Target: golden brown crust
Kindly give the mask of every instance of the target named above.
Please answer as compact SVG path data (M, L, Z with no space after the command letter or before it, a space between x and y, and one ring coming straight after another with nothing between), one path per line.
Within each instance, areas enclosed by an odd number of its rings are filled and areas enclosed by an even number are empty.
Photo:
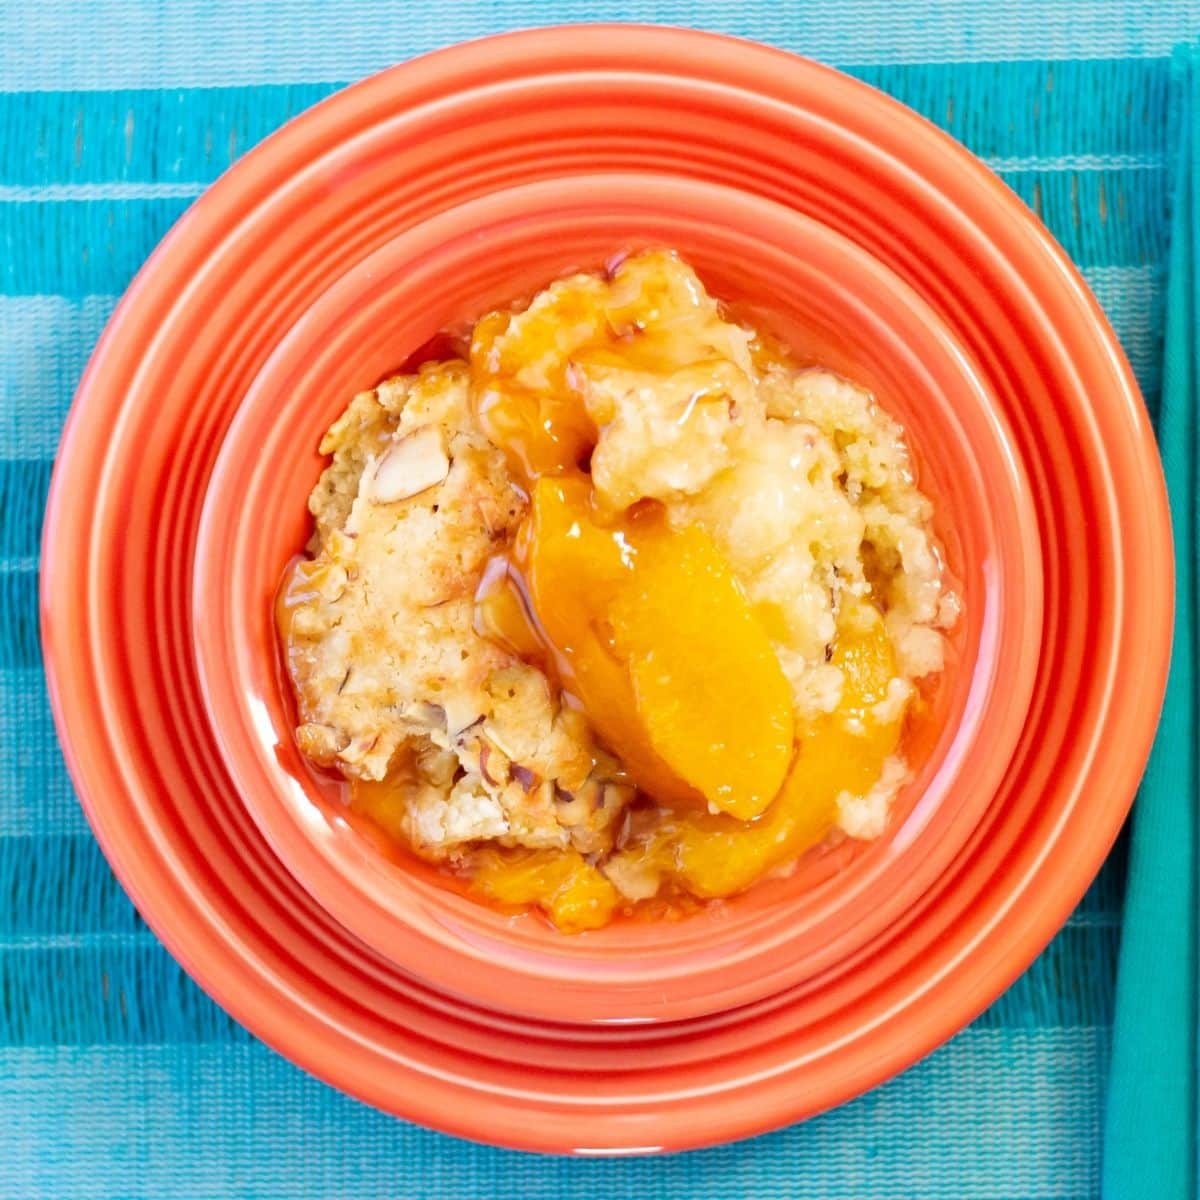
M404 825L416 848L436 857L479 837L532 846L575 846L588 852L606 846L605 832L631 793L614 781L618 765L594 745L586 721L561 706L545 677L475 632L473 599L485 563L526 510L525 498L510 480L502 455L473 428L463 364L433 366L356 397L321 445L333 458L309 500L317 524L312 559L297 564L284 599L289 668L302 711L297 740L306 756L353 779L381 781L403 753L411 753L416 776ZM404 448L400 470L388 472L396 448Z

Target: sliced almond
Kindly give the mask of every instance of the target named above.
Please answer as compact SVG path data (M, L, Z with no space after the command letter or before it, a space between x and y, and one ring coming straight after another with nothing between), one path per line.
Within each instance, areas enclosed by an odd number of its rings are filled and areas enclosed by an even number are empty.
M494 787L501 787L508 783L510 776L510 763L508 758L484 737L478 739L479 772L487 783Z
M528 767L518 763L512 763L510 769L512 778L517 782L526 795L529 795L543 783L542 777Z
M417 752L416 759L420 775L425 780L439 787L448 789L452 783L459 764L457 756L452 752L430 744Z
M408 499L442 482L448 474L450 463L441 431L437 426L425 426L395 441L376 462L368 478L364 480L366 497L375 503L386 504Z
M477 510L489 536L494 538L503 533L506 527L506 519L509 512L492 496L484 493L477 501Z
M346 746L338 752L338 757L345 763L353 765L361 762L375 746L378 740L379 734L372 735L362 735L352 738Z
M600 869L623 896L633 901L650 899L657 894L661 884L661 874L639 854L619 853L609 858Z
M324 601L331 603L338 601L345 592L348 582L348 576L344 567L335 562L329 562L323 570L317 573L311 581L312 585Z
M296 732L297 741L302 752L309 758L322 763L330 763L347 743L348 739L345 734L326 724L309 722L299 726Z

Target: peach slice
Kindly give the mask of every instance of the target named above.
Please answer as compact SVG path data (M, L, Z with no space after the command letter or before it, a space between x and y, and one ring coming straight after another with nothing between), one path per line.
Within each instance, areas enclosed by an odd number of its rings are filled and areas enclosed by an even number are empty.
M608 923L622 898L613 885L599 870L575 850L524 850L487 849L477 852L471 888L489 899L505 906L539 905L558 928L566 933L601 927Z
M523 577L536 618L562 686L580 703L601 740L620 757L635 782L656 799L696 802L696 792L667 766L653 748L638 715L632 680L613 646L607 620L612 601L630 576L633 552L623 529L605 529L595 524L590 517L590 486L585 476L541 477L533 488L530 513L514 547L515 564Z
M791 690L772 645L712 538L698 526L673 531L660 519L634 531L631 540L637 551L636 564L610 609L615 646L632 680L639 720L654 751L672 771L700 792L711 807L742 820L757 816L769 805L783 782L791 757L794 733Z
M818 720L802 738L787 778L776 799L759 819L747 823L720 816L681 810L666 818L644 838L633 842L618 854L608 870L655 874L662 882L675 882L682 890L703 898L727 896L746 889L774 866L789 862L824 839L833 827L837 816L837 798L842 792L865 793L879 779L885 761L897 748L903 723L903 711L880 718L872 709L884 696L896 669L891 644L881 619L870 609L863 609L857 620L847 623L835 647L832 662L844 672L842 699L834 712Z
M555 654L561 680L578 698L602 739L622 758L638 785L658 801L705 801L713 808L745 820L764 810L782 784L790 760L794 730L790 689L773 649L723 558L702 529L671 530L655 505L633 513L611 528L597 524L592 516L588 480L579 476L539 478L533 490L530 519L515 548L536 615Z

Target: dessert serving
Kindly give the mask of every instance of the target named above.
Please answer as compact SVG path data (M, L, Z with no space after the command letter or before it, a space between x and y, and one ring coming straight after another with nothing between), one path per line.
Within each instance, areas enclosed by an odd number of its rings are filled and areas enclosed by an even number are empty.
M1026 968L1077 905L1125 820L1151 744L1170 657L1171 527L1153 431L1116 337L1066 257L1015 194L927 121L861 82L773 49L682 29L597 26L520 32L416 58L324 100L247 153L184 213L116 309L79 385L56 457L38 571L46 688L75 788L105 858L182 968L236 1020L303 1069L380 1110L475 1141L558 1154L644 1154L726 1142L814 1116L899 1072L958 1030ZM717 759L725 730L741 773L768 762L748 674L762 663L728 644L746 625L703 616L717 589L661 586L684 577L646 517L713 543L784 676L821 667L826 643L800 658L764 601L769 571L738 556L771 527L762 507L735 532L707 484L667 478L672 497L608 511L602 464L630 410L605 418L600 377L643 336L620 323L607 346L578 342L554 426L582 407L586 453L525 473L498 418L540 394L536 377L508 384L513 362L469 353L474 325L494 308L515 310L480 333L482 351L554 281L586 269L596 290L640 259L600 269L614 250L672 246L691 264L726 324L749 329L752 423L720 440L729 462L710 483L742 474L758 424L781 436L789 413L765 410L770 359L798 385L852 383L902 426L914 477L946 561L940 585L962 603L955 623L910 622L943 638L943 670L916 677L889 758L905 773L874 839L847 815L870 792L877 752L837 755L834 739L859 727L791 710L793 749L778 789L759 818L720 812L723 798L767 790ZM449 716L463 680L432 628L441 596L421 558L452 539L393 554L398 580L371 565L391 538L365 505L402 418L374 411L361 463L317 447L355 395L373 391L380 411L440 360L466 375L468 434L444 436L446 479L387 505L399 539L464 481L476 437L517 490L518 514L465 571L456 628L481 671L539 672L569 727L576 711L617 804L653 749L659 780L636 789L594 850L561 793L542 846L499 833L461 841L444 823L491 801L527 830L552 778L575 798L557 745L509 744L491 699L489 744L468 755L470 713ZM283 641L274 599L315 527L306 500L336 456L346 476L308 555L347 535L342 649L314 624ZM641 568L632 593L592 539L565 572L533 534L538 487L584 481L589 521L567 524L562 550L598 529ZM900 675L906 603L864 522L881 489L853 493L845 496L863 514L862 573ZM781 510L809 504L814 584L824 576L827 496L814 475ZM641 658L645 634L630 622L650 593L654 654L683 684L665 707ZM406 724L383 774L368 752L371 720ZM831 663L850 662L848 589L837 586ZM797 833L765 861L768 821ZM556 596L589 636L564 637ZM540 781L523 755L554 754ZM839 458L863 438L833 435ZM784 610L811 591L789 583ZM830 441L815 410L801 420ZM814 812L807 833L788 814Z
M794 353L724 308L675 253L651 249L557 280L529 300L484 315L442 355L355 397L320 444L330 460L308 502L316 525L306 555L289 566L276 605L282 645L297 704L297 745L312 763L346 778L349 804L391 838L463 880L474 895L515 911L535 905L566 932L601 926L619 914L674 916L744 888L840 841L877 839L908 776L904 729L938 679L959 606L931 530L932 505L916 486L902 430L867 391Z

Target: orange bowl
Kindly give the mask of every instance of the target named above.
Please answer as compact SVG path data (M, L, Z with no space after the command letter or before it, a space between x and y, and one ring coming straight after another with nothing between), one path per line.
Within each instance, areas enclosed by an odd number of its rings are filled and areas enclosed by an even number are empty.
M223 758L250 810L284 864L339 921L379 952L434 986L490 1006L559 1021L653 1021L695 1016L759 999L832 966L886 928L940 875L986 809L1007 767L1025 720L1040 651L1042 582L1038 533L1028 486L1001 419L962 349L926 304L891 272L828 227L771 201L701 181L643 173L577 176L502 190L445 211L404 232L348 270L292 326L251 386L226 437L208 487L195 556L193 612L201 680ZM914 782L899 796L886 837L806 856L796 871L678 921L620 921L602 930L566 937L538 916L503 916L446 887L433 868L387 856L350 816L338 785L307 770L294 745L291 707L280 669L272 603L285 567L311 532L305 502L321 466L314 447L354 393L373 385L438 333L542 286L575 266L599 266L617 251L648 243L677 247L719 297L758 314L802 354L870 387L908 430L922 487L935 497L937 530L964 605L948 673L919 743Z
M1169 650L1172 578L1166 497L1146 413L1112 331L1070 262L1022 203L972 156L915 114L859 83L780 51L694 32L630 27L542 30L460 46L384 73L323 102L247 155L191 208L144 268L113 317L81 382L60 449L45 526L42 566L43 642L52 703L68 763L90 821L112 865L148 921L188 971L255 1034L322 1078L388 1111L479 1140L561 1153L679 1149L758 1132L837 1104L915 1060L967 1022L1027 966L1076 904L1117 834L1141 775L1161 704ZM1042 633L1032 703L1002 783L951 864L887 929L825 971L744 1008L652 1025L568 1025L504 1015L437 990L364 945L333 918L284 867L249 814L225 764L197 679L193 566L200 511L220 446L248 391L286 334L340 276L407 229L480 196L549 179L616 170L700 179L772 200L838 231L915 290L962 347L1007 426L1031 488L1044 572Z

